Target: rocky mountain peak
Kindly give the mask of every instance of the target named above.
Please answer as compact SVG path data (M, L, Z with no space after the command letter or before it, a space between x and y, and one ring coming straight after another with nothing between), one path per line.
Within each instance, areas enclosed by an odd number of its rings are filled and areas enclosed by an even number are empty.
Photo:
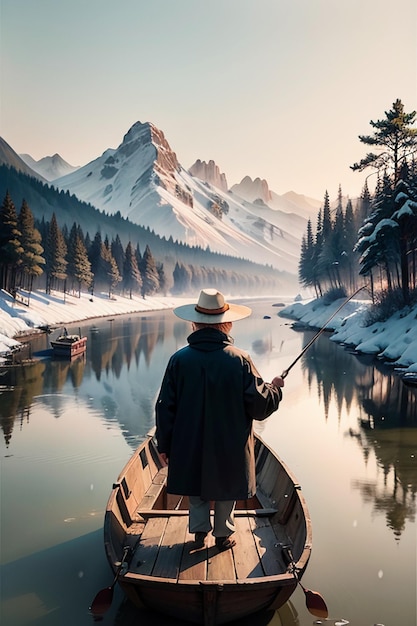
M261 200L266 204L272 200L272 195L267 182L265 179L260 179L259 177L253 180L250 176L245 176L239 184L234 185L231 189L231 191L243 199L252 202L257 200Z
M134 124L123 137L123 141L117 150L118 154L128 158L138 151L145 149L152 144L156 151L155 160L156 169L159 169L161 173L172 174L179 169L178 161L175 152L173 152L166 139L163 132L149 122L142 123L139 121Z
M212 185L223 191L227 192L228 186L225 174L220 172L219 168L212 159L208 163L199 159L198 159L188 170L191 175Z

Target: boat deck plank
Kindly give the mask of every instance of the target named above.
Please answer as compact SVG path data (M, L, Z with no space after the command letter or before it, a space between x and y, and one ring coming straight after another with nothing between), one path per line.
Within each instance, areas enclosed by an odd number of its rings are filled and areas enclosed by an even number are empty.
M177 579L180 570L180 566L184 543L183 542L186 533L188 521L186 517L176 516L168 519L160 545L155 565L153 569L152 575L158 577Z
M219 552L214 545L214 537L209 534L208 554L207 579L208 581L223 580L228 580L235 581L236 579L232 549Z
M199 549L194 549L194 534L191 534L187 529L185 540L184 549L179 569L179 580L206 580L207 576L207 570L208 552L206 547Z
M236 534L236 545L233 549L235 563L236 575L236 579L242 579L262 576L264 573L259 557L251 527L248 518L235 518Z
M235 582L241 580L277 574L286 570L286 566L277 549L277 537L271 525L269 518L252 516L247 517L237 516L235 520L236 528L235 536L237 546L225 551L219 551L215 545L215 539L210 532L207 538L205 547L198 549L194 548L194 535L188 532L188 515L174 514L170 516L166 514L162 516L150 516L142 524L143 531L131 562L130 572L169 579L209 581L218 580Z
M164 533L167 524L168 518L155 517L149 519L146 524L141 535L139 544L132 559L130 567L130 571L144 575L151 575L155 563L158 555L161 537Z

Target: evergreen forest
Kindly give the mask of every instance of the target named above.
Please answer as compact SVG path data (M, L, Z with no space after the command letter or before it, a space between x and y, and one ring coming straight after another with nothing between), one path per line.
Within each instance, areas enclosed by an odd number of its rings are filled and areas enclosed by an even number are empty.
M416 120L416 111L406 113L402 102L398 98L383 118L369 122L373 130L371 134L359 136L360 143L372 148L364 158L350 167L354 171L369 171L360 197L353 206L351 199L344 201L340 185L336 206L332 210L327 190L315 225L308 221L306 232L302 240L299 268L299 281L303 285L314 289L317 297L334 297L352 293L362 286L366 287L375 304L389 309L388 314L417 301L416 276L417 229L417 129L413 128ZM370 192L369 179L372 175L376 177L375 190Z
M3 164L0 168L0 193L4 193L0 213L0 288L22 299L21 293L43 288L47 293L56 290L80 296L82 290L88 290L93 298L95 290L106 291L110 299L116 293L131 297L135 294L141 295L194 293L203 286L212 286L233 293L273 293L288 288L290 277L274 268L192 247L160 237L150 230L134 224L120 215L107 215L66 192L62 192ZM402 101L397 99L383 118L370 122L372 134L359 136L360 142L371 149L363 159L351 166L352 171L370 171L358 200L345 199L340 186L336 202L332 204L327 191L315 225L309 220L301 245L298 276L300 284L313 290L317 297L336 298L366 286L375 304L387 303L396 310L417 301L416 269L417 237L417 175L416 152L417 146L416 111L406 113ZM369 178L374 177L374 190L370 191ZM15 202L21 202L18 212Z
M233 293L271 293L286 287L291 280L290 276L271 267L193 247L162 238L149 230L130 222L118 214L110 216L66 193L60 192L9 167L1 166L0 177L3 185L9 183L16 197L24 195L18 212L15 199L7 186L0 210L0 287L25 303L29 301L28 293L35 289L45 289L46 293L56 290L80 296L82 290L88 290L93 295L95 290L106 291L111 299L116 293L132 298L135 293L144 297L156 294L182 294L195 291L205 286L211 286ZM92 236L81 224L98 225ZM37 218L26 199L26 194L36 206ZM78 217L80 222L69 220Z

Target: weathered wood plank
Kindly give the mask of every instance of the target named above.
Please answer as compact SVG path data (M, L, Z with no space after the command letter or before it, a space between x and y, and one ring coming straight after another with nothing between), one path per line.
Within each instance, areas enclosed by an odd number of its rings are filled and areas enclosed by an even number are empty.
M136 514L145 518L154 517L187 516L189 511L184 509L172 510L150 508L152 509L139 509ZM252 509L248 510L244 509L236 510L234 514L237 517L248 517L252 516L257 517L269 517L277 513L277 509L271 508L263 508L259 509Z
M176 516L168 519L162 539L156 562L153 571L153 576L168 578L177 579L180 569L181 558L184 545L184 540L187 529L188 519L183 516Z
M133 556L130 567L131 572L147 575L151 574L158 555L161 538L167 524L167 518L153 518L146 523L141 536L140 542Z
M263 576L263 570L259 559L259 555L255 543L251 527L247 518L236 518L235 521L236 532L234 536L236 540L236 545L233 549L234 560L237 579L242 579Z
M207 574L207 568L208 552L207 547L201 548L196 550L194 547L194 534L192 534L187 530L185 538L185 543L180 566L179 579L182 580L206 580ZM206 541L206 545L210 541L209 536Z
M232 581L236 580L235 570L232 549L222 551L218 551L214 544L214 538L209 534L208 549L208 557L207 580L213 581L214 580L227 580Z

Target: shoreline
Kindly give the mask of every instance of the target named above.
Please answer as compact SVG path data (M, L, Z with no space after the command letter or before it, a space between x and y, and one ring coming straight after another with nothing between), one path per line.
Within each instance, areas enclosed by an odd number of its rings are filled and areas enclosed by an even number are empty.
M69 294L64 295L60 292L54 292L47 294L37 291L31 292L28 306L14 300L10 294L1 289L0 294L0 357L17 348L23 341L43 333L48 328L54 329L91 320L132 314L171 309L180 304L191 302L192 298L176 298L169 296L150 297L144 298L135 296L131 298L120 296L109 298L107 294L97 293L92 298L90 294L82 293L80 297Z
M0 358L16 348L22 341L43 332L48 328L54 329L95 319L168 310L180 305L195 302L197 296L149 296L145 298L134 294L132 298L119 295L109 298L108 293L97 293L92 296L88 293L81 293L81 296L67 293L55 292L48 294L36 290L28 294L21 294L28 302L28 306L16 300L7 292L0 290ZM250 296L245 295L233 296L225 294L227 299L248 301L261 298L280 300L284 298L290 301L294 300L295 296L288 294L284 296L275 294Z
M322 328L325 324L327 329L333 331L329 339L342 345L354 348L358 353L372 356L403 372L417 373L417 304L397 312L385 321L377 322L367 325L366 318L369 302L362 300L350 300L328 325L330 315L343 303L343 299L334 301L328 306L318 299L297 300L296 296L279 294L250 296L246 295L231 297L225 293L226 298L232 300L249 301L255 299L273 299L277 301L291 299L291 303L280 309L280 315L313 329ZM186 297L158 296L144 298L135 296L128 298L121 296L109 298L107 293L91 295L82 293L80 297L55 291L49 295L39 292L31 292L30 297L30 306L25 306L18 303L6 292L0 290L0 359L22 344L21 340L45 331L39 329L49 327L54 329L95 319L167 310L183 304L195 302L195 295Z

